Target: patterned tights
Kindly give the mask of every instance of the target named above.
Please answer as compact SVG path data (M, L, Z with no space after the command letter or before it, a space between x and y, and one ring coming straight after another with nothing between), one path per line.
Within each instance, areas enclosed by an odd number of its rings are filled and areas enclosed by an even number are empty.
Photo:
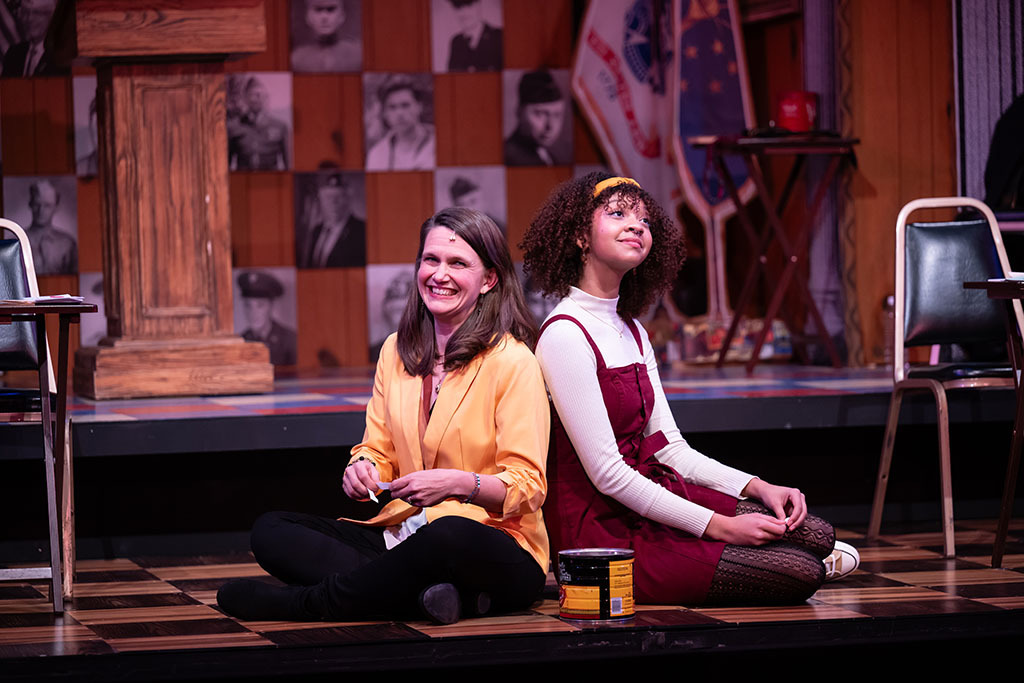
M821 560L834 549L835 533L831 523L809 514L800 528L786 533L780 541L762 546L747 546L727 545L716 568L706 599L706 604L721 605L757 605L796 604L806 600L822 585L824 578L824 567ZM774 515L769 509L757 502L746 500L737 502L736 515L755 513Z

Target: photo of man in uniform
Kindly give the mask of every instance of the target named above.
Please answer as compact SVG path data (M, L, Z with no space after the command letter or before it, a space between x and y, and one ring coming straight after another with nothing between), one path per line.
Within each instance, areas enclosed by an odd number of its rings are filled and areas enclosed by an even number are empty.
M15 15L22 40L11 45L3 55L2 74L3 78L64 75L68 73L68 69L53 64L44 44L44 40L56 5L56 0L20 0ZM14 3L7 2L8 8Z
M374 264L367 267L367 283L369 347L369 360L374 363L379 356L382 345L388 336L397 330L403 313L408 302L410 294L415 289L415 270L408 264Z
M501 24L502 9L500 0L433 0L433 12L435 51L434 61L435 71L464 72L499 71L503 63L503 40ZM444 55L444 47L448 47L446 61Z
M507 220L507 212L505 170L504 166L474 166L472 167L442 167L435 170L435 211L454 206L469 208L483 212L489 217L504 231Z
M292 46L291 61L293 71L310 73L357 72L361 70L362 60L362 46L358 36L361 23L361 5L359 0L292 0ZM296 14L301 14L301 19L297 18Z
M419 78L406 74L390 74L385 76L374 94L372 84L374 79L367 78L366 102L371 102L375 93L380 117L380 125L375 126L375 130L367 129L367 151L366 169L370 171L399 170L420 170L433 168L435 164L435 134L433 125L427 121L425 104L431 95L419 81L429 81L429 77ZM370 78L379 74L368 74Z
M357 188L359 174L335 172L305 174L296 177L296 195L302 198L296 205L301 212L296 221L300 233L296 239L296 264L301 268L363 267L366 262L366 222L355 214L356 193L361 193L361 185ZM310 188L311 180L315 191Z
M240 74L229 77L229 93L234 96L229 104L227 125L229 152L229 169L234 170L286 170L289 166L289 152L290 128L288 123L269 111L271 95L263 76ZM283 80L290 80L290 74L281 74ZM244 79L244 85L239 89L239 78ZM280 92L281 97L291 97Z
M268 270L245 270L238 272L236 279L240 294L245 328L241 335L247 341L256 341L264 343L270 351L270 362L274 365L295 365L297 358L297 337L295 331L275 319L275 307L286 291L281 280ZM241 326L236 316L236 329Z
M564 122L570 111L565 95L549 70L537 70L524 73L519 80L516 92L518 96L514 117L514 129L504 142L504 155L506 166L544 166L563 165L571 162L571 148ZM510 77L514 78L515 73L505 72L507 87Z
M76 178L72 176L15 176L3 178L4 203L8 211L7 216L25 228L31 248L35 271L39 275L72 274L78 271L77 242L77 215Z

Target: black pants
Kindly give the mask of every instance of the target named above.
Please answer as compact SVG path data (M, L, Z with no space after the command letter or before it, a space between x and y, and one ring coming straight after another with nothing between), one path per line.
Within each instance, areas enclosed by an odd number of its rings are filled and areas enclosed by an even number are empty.
M256 559L267 572L289 584L311 587L302 598L305 610L322 618L343 619L404 615L413 612L419 592L432 584L451 582L464 594L489 593L494 611L505 611L528 608L539 596L547 577L534 558L510 536L496 529L462 517L444 517L424 526L390 551L385 547L382 529L299 513L273 512L262 515L254 525L250 543Z

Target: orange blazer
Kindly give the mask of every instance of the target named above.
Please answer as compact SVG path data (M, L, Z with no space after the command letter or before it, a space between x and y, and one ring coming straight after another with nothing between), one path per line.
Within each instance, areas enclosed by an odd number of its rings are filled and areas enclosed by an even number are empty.
M367 421L363 441L352 449L352 459L362 456L375 462L381 480L387 482L413 471L437 468L449 468L496 476L507 486L502 513L492 513L475 504L464 504L451 497L425 510L429 521L449 515L465 517L499 529L510 535L536 559L546 573L548 566L548 539L541 512L546 493L545 468L549 434L549 405L539 364L527 346L507 335L493 349L479 355L462 369L448 374L439 392L421 444L419 424L422 378L407 375L397 351L397 335L393 334L384 342L376 370L373 393L367 408ZM373 526L393 526L421 510L397 498L386 505L376 517L361 523Z

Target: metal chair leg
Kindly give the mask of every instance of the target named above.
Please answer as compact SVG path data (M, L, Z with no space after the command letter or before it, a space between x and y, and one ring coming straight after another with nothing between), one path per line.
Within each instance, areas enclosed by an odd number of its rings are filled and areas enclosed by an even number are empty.
M879 535L884 503L900 411L904 390L900 388L894 388L889 408L883 445L869 522L867 536L867 540L876 540Z
M938 430L940 453L940 475L942 520L944 544L943 556L947 558L955 557L954 523L949 436L949 418L948 405L945 391L941 384L935 382L932 390L936 401Z

